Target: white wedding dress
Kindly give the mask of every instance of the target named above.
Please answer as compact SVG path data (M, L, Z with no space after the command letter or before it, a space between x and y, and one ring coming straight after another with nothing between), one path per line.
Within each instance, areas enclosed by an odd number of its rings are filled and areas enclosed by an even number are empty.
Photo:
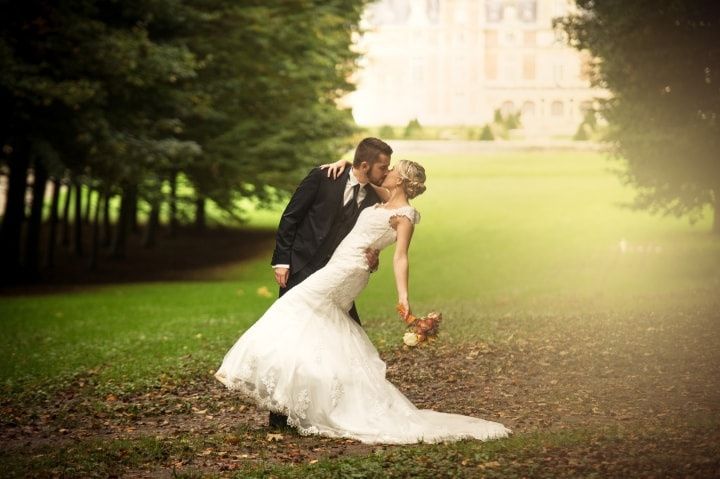
M376 205L362 210L355 226L339 245L328 264L274 302L259 320L242 335L227 353L215 377L230 389L239 391L254 400L259 407L288 416L288 423L304 435L317 434L330 437L355 439L365 443L402 444L421 442L430 443L467 438L485 440L507 436L512 431L499 423L472 417L418 409L392 384L385 379L386 367L363 329L348 314L353 301L367 284L369 275L364 252L367 247L382 249L396 241L396 232L390 225L391 216L404 215L417 224L420 215L410 206L388 209Z

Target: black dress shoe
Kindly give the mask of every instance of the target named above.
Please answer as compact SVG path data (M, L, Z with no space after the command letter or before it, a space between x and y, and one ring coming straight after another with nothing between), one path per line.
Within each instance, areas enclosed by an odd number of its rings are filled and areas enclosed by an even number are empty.
M278 413L270 412L269 417L269 427L275 429L285 429L289 428L287 421L287 416Z

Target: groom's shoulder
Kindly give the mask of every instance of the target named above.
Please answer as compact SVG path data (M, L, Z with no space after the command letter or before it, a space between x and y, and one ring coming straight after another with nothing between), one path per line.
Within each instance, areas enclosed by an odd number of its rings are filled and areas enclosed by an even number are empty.
M307 174L305 178L310 179L316 181L321 181L328 180L327 174L324 174L324 171L320 167L316 166L310 169Z
M308 178L314 177L318 177L320 172L320 168L316 166L314 167L312 167L307 173L305 177Z
M348 175L347 170L343 171L336 179L328 176L327 171L317 166L309 170L305 178L321 184L333 185L337 182L347 181L347 177Z
M318 186L322 180L322 176L321 171L319 167L312 167L307 173L300 183L299 188L305 188L313 185Z

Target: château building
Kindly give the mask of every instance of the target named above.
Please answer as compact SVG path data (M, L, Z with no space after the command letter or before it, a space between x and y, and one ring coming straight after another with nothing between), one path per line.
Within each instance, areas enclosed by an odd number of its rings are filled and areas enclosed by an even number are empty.
M524 133L529 136L541 136L573 134L582 119L584 112L601 92L590 87L585 65L588 58L566 44L561 33L554 31L552 24L553 18L565 15L572 6L569 0L381 0L369 5L363 20L364 34L356 44L364 55L356 78L357 90L348 97L356 121L362 125L404 125L415 117L424 125L479 125L492 120L495 109L521 112Z

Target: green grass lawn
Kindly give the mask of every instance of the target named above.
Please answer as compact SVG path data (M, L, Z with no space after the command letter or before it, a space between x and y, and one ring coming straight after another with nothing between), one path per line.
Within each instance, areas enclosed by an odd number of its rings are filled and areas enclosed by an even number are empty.
M413 203L423 215L411 244L411 303L416 314L436 308L446 316L440 341L496 340L505 317L530 330L537 315L639 310L648 312L690 304L698 298L712 298L720 288L720 242L710 232L710 212L695 226L682 219L655 217L619 207L633 196L607 168L611 165L600 154L563 152L430 157L408 156L426 166L428 190ZM0 340L0 376L5 397L50 394L76 376L93 370L98 395L145 390L169 378L213 372L237 337L256 320L271 303L276 292L269 266L270 250L265 258L248 263L227 265L215 280L177 283L170 282L104 286L77 292L0 298L0 311L4 332ZM381 267L357 302L365 328L380 349L398 348L404 327L394 313L395 298L391 247L381 255ZM282 207L260 213L250 222L253 228L276 224ZM354 459L337 466L356 468ZM378 457L366 464L377 468ZM257 292L269 289L271 298Z
M600 154L564 152L441 157L410 157L427 167L428 191L414 202L422 215L411 245L411 303L417 313L437 308L445 313L447 338L493 337L490 316L555 311L568 308L623 307L644 294L667 293L678 295L695 289L716 290L720 284L720 242L709 233L709 218L693 226L681 219L656 217L618 207L633 194L607 171L609 164ZM275 295L268 258L247 264L227 265L225 280L187 283L154 283L103 287L73 294L1 298L0 310L5 332L0 342L4 354L0 367L3 382L7 387L44 385L85 369L100 367L108 386L122 384L124 388L153 381L160 374L172 375L187 362L212 370L239 334L251 324L273 300L256 294L263 285ZM381 254L381 267L358 302L366 328L380 348L396 346L402 329L394 314L395 297L391 246ZM257 214L257 224L267 224L271 214L278 218L281 206L274 212ZM626 253L621 252L620 241L626 241Z

